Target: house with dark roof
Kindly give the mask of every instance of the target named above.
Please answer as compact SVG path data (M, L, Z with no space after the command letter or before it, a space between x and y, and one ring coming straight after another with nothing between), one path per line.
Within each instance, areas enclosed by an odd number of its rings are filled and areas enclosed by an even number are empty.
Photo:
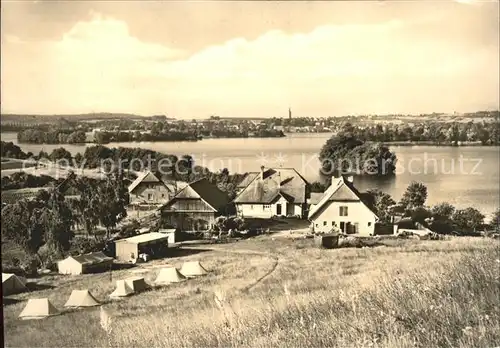
M182 189L170 200L160 208L161 216L161 223L163 227L171 226L185 232L203 231L207 231L213 226L215 219L219 216L228 214L230 207L230 202L229 197L214 184L210 183L205 177L189 184Z
M243 217L258 218L270 218L273 216L297 216L301 218L305 218L307 213L307 199L309 198L310 184L293 168L267 168L262 167L260 173L251 176L247 183L243 180L246 185L233 201L239 214Z
M173 190L170 188L151 171L146 171L139 176L132 182L128 188L130 200L130 204L135 205L139 204L154 205L167 203L173 194Z
M308 219L311 221L311 227L314 232L329 232L333 230L349 234L374 235L375 231L375 225L379 219L369 201L354 186L352 177L341 176L340 178L332 178L332 183L319 199L317 195L311 197L309 215Z

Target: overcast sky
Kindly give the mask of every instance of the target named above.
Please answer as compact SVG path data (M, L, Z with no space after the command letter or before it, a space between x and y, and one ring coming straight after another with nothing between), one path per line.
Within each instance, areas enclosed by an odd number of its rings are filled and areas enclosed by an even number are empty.
M145 115L164 114L179 118L202 118L212 115L243 117L287 117L289 105L294 115L319 117L352 114L446 112L499 109L499 2L451 1L274 2L202 2L66 1L2 1L1 28L1 104L3 113L37 113L42 114L104 112L125 112Z

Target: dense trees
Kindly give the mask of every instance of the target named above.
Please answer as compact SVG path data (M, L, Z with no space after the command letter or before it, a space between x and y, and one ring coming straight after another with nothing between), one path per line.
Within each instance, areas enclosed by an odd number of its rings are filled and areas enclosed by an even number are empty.
M82 130L76 130L72 128L68 129L52 129L35 128L31 129L27 129L20 131L17 135L17 139L19 143L53 144L61 144L84 143L86 142L86 133Z
M324 175L334 175L338 173L351 173L377 175L390 175L394 174L397 159L395 154L389 150L389 148L381 144L372 144L366 143L351 134L349 128L345 128L342 133L329 139L322 148L319 155L321 163L321 170Z
M22 151L20 147L11 142L9 142L1 141L0 146L1 157L13 158L20 159L26 159L30 156L28 154Z

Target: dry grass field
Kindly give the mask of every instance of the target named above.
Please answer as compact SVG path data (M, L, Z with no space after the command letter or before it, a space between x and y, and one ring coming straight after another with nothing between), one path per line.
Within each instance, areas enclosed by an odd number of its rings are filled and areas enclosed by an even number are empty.
M114 271L112 283L109 274L48 277L46 281L57 287L10 297L20 302L4 305L5 346L10 347L105 347L110 340L115 347L396 347L494 347L500 345L500 268L499 242L488 239L472 238L456 238L440 241L385 239L376 247L327 250L314 248L313 241L265 236L231 244L194 247L200 252L186 256L151 262L126 270ZM37 321L22 321L17 319L28 298L48 297L56 307L62 308L72 289L88 289L100 300L105 300L114 287L114 281L141 272L150 283L162 265L167 263L180 267L185 260L200 260L211 274L181 283L149 291L118 301L106 302L103 306L112 318L112 330L108 337L100 326L100 308L65 312L59 316Z

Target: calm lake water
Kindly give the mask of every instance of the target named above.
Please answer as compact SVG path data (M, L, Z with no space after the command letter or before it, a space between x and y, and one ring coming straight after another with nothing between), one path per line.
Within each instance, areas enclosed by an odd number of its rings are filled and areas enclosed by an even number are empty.
M398 201L410 182L414 180L424 183L428 189L427 205L445 201L449 202L460 208L471 206L478 208L487 215L500 206L499 172L500 158L500 147L445 147L423 146L391 146L391 150L395 151L398 158L397 175L393 178L377 179L369 176L355 179L355 185L361 190L378 188L392 195ZM193 156L196 164L204 166L214 171L227 167L230 172L258 171L261 165L273 167L294 167L308 180L315 181L320 179L319 174L320 163L317 157L322 146L332 134L288 134L285 138L208 139L197 142L160 142L114 143L107 144L108 147L139 147L179 156L189 154ZM84 152L86 145L44 145L20 144L23 151L37 153L42 149L49 153L55 148L62 146L72 153ZM16 133L1 133L1 140L17 143Z

